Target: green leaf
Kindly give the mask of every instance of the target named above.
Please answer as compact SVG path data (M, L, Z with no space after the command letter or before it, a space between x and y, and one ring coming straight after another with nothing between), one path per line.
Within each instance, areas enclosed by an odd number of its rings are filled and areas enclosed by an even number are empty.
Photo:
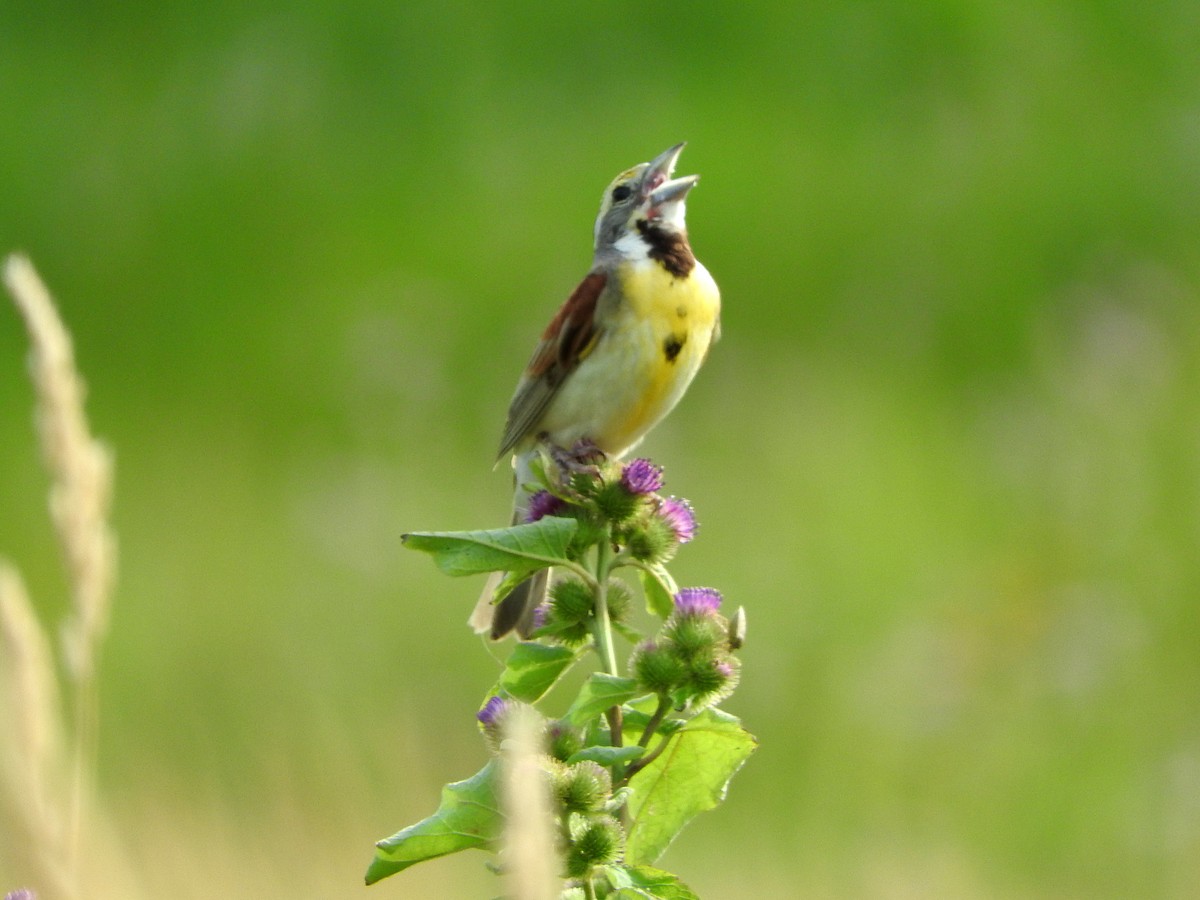
M616 763L626 763L642 757L646 752L645 748L636 745L619 747L605 746L597 746L587 747L573 754L566 761L567 765L587 760L599 763L604 766L610 766Z
M624 623L612 621L612 628L623 637L632 645L636 645L642 640L643 636L640 632Z
M631 867L614 865L605 867L604 874L615 891L610 897L632 900L632 898L650 898L650 900L699 900L699 896L673 874L650 866L635 866Z
M469 779L448 785L443 788L440 805L433 815L376 844L376 854L366 873L366 884L372 884L422 861L471 848L492 849L501 837L503 823L497 800L496 761L490 761L482 770Z
M564 717L574 726L583 726L609 708L628 702L641 694L634 679L619 677L599 672L591 674Z
M578 658L576 652L565 647L531 642L519 642L514 646L498 682L500 688L510 696L525 703L534 703L543 696Z
M674 609L674 596L678 591L678 586L666 568L659 564L652 564L639 568L639 574L646 600L648 612L664 619L671 615Z
M708 709L696 716L671 737L666 749L656 760L634 775L630 782L634 792L629 804L630 823L626 848L626 862L635 865L653 863L689 821L700 812L713 808L724 799L729 781L757 746L756 739L742 728L738 719L717 709Z
M460 532L420 532L403 535L403 542L408 547L430 553L439 569L452 576L470 575L494 571L504 571L515 574L526 574L548 566L567 563L567 549L577 527L576 520L556 517L545 517L535 522L498 529Z

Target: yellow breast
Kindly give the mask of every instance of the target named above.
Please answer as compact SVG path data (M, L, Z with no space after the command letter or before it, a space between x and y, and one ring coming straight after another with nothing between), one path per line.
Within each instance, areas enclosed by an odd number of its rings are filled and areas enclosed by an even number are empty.
M701 365L714 338L719 316L719 290L706 269L698 262L686 278L674 278L652 259L622 263L613 273L616 289L608 295L597 315L602 319L599 339L559 390L538 428L559 446L570 446L580 438L588 438L608 454L619 458L631 449L678 403Z

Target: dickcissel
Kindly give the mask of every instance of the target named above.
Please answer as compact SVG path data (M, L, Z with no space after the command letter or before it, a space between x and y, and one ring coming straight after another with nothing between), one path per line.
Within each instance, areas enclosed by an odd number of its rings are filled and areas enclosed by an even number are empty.
M497 459L512 454L516 480L513 523L525 522L528 510L530 465L540 443L566 449L587 440L610 458L621 458L677 405L719 334L720 291L708 271L695 257L688 241L685 220L686 198L700 176L671 177L684 143L679 143L653 159L622 172L606 187L594 228L594 255L590 271L550 321L518 383L508 413ZM493 582L487 588L470 622L480 631L489 629L494 640L514 629L524 638L533 630L533 612L547 593L549 570L541 570L516 587L491 610Z

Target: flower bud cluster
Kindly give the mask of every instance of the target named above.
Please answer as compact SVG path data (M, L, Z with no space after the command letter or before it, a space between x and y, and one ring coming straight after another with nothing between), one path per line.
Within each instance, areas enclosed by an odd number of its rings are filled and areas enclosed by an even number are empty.
M594 597L592 591L577 578L565 578L555 583L550 590L548 603L539 610L538 635L571 648L582 646L591 639L594 613ZM620 627L629 620L633 607L633 595L625 582L610 578L607 583L607 597L609 616L615 626Z
M525 521L535 521L547 515L574 518L580 523L572 545L572 554L579 556L598 541L607 537L638 561L661 564L671 560L680 545L694 539L698 523L687 500L659 494L664 482L662 468L642 457L626 463L608 460L590 444L580 444L568 451L556 449L546 452L539 473L543 483L530 495Z
M589 876L593 868L618 861L623 851L625 836L624 830L611 814L614 807L612 773L597 762L586 760L569 764L556 752L552 752L553 760L548 767L550 790L564 843L566 877L583 879Z
M698 710L718 702L728 696L737 686L741 663L734 655L730 624L718 611L722 598L719 592L711 588L684 588L675 595L673 611L656 637L640 644L635 650L630 663L631 672L644 689L671 700L676 707Z
M529 705L500 696L492 696L476 716L491 751L499 756L505 752L506 732L512 729L514 717L532 716L545 752L540 757L556 819L559 825L566 877L580 879L590 877L593 868L618 861L623 851L625 836L623 828L611 814L617 805L613 798L613 777L608 769L594 761L566 762L583 747L583 735L563 721L546 721Z
M583 879L589 877L593 868L618 861L623 853L625 836L622 827L613 816L603 815L594 817L572 816L569 829L569 844L566 860L566 873L570 878Z

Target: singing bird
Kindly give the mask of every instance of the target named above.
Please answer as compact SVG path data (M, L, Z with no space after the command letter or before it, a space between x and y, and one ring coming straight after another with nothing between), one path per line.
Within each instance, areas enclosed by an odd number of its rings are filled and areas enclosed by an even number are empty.
M508 413L497 459L513 454L516 483L513 522L525 522L529 500L530 464L540 443L568 449L581 440L589 441L610 458L621 458L673 409L688 387L719 334L720 291L708 271L695 257L688 241L685 219L686 199L700 176L671 177L685 143L679 143L651 160L622 172L606 187L594 228L594 254L591 269L548 324L518 383ZM524 638L533 630L533 612L546 595L550 570L541 570L523 582L491 609L491 583L471 620L478 630L486 630L490 611L492 639L498 639L514 629Z

